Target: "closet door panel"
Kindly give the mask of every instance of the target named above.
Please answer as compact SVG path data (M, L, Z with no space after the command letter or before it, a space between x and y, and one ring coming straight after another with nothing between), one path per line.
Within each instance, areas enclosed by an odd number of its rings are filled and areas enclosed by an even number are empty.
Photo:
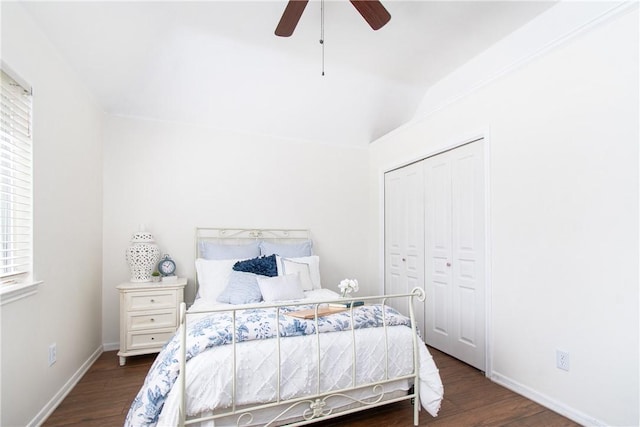
M423 168L420 162L403 168L405 173L404 177L405 205L404 213L407 221L405 228L406 232L404 243L406 286L403 292L409 292L416 287L424 288L424 204L423 181ZM414 306L415 319L419 329L424 326L424 303L416 299ZM405 302L404 312L408 314L408 304Z
M401 175L397 173L389 173L385 175L385 270L386 274L385 283L385 291L391 293L396 293L400 291L400 281L402 266L401 257L401 240L403 223L401 215L402 204L401 183Z
M429 344L439 348L447 348L452 327L452 315L451 284L452 284L450 255L451 251L451 166L449 161L441 156L436 156L424 160L425 225L425 264L427 268L425 288L427 294L425 328L426 339Z
M428 329L426 329L427 337L426 342L434 347L436 342L440 342L441 347L448 342L449 330L449 309L447 308L450 304L449 297L449 286L445 283L434 281L430 290L431 299L440 303L436 304L428 304L426 316L427 314ZM429 294L426 299L429 301Z
M422 190L423 180L422 168L419 164L409 166L405 176L404 188L406 200L405 211L406 221L404 241L404 249L407 279L411 282L406 290L409 291L418 285L422 286L421 282L424 274L424 232L423 221L424 203Z
M485 305L484 282L484 197L483 146L480 141L459 148L448 153L452 165L451 186L452 227L453 231L452 247L453 303L456 308L452 326L456 336L452 341L452 351L456 357L480 369L485 369Z
M484 199L483 142L477 141L438 155L425 160L425 274L427 297L426 324L426 339L427 343L479 369L485 369L485 337L484 260Z
M385 174L385 293L407 293L417 286L424 287L424 222L423 178L422 166L418 164L413 164ZM424 323L424 303L417 302L414 306L417 324L421 327ZM408 301L395 301L389 304L408 315Z
M477 342L476 336L477 337L475 320L476 316L475 297L475 291L471 289L463 287L460 287L458 291L459 311L459 331L457 339L461 344L472 346L476 346Z

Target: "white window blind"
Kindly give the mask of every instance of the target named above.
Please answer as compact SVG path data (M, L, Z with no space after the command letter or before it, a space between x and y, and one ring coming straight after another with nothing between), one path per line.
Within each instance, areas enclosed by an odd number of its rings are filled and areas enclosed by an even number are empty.
M0 259L0 279L2 283L10 282L19 276L29 274L31 269L32 239L32 146L31 123L32 99L31 90L25 88L8 75L2 70L1 79L0 160L0 232L1 236Z

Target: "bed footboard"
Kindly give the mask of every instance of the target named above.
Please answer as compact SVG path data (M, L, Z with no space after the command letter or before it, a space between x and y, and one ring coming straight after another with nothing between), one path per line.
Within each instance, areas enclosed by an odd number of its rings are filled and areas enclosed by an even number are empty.
M192 417L187 416L186 372L189 376L187 364L187 318L192 315L201 315L206 312L187 312L184 302L180 309L180 349L178 357L180 368L180 373L174 387L179 387L178 426L192 425L216 419L226 426L232 420L235 425L252 425L256 423L268 426L278 425L285 422L289 425L304 425L380 406L407 400L413 400L413 423L417 426L419 422L420 400L420 358L419 345L423 345L416 329L413 305L414 299L424 302L425 296L423 289L416 287L410 293L345 299L300 304L284 303L268 305L262 304L248 307L216 309L210 312L225 312L231 315L233 332L237 330L236 320L238 312L255 308L275 310L275 320L280 319L281 314L294 315L290 311L292 306L303 305L307 308L312 306L308 320L314 322L315 330L311 338L316 344L307 360L317 362L313 368L317 377L317 385L314 391L298 397L283 396L281 348L287 337L283 337L278 323L278 331L273 338L277 351L277 381L274 402L247 405L238 403L237 387L238 381L238 362L236 357L239 343L234 332L230 344L233 355L231 403L229 407ZM350 349L345 348L342 354L351 356L351 385L327 391L321 388L323 344L321 328L319 322L329 303L350 303L357 301L381 306L382 319L381 326L375 329L384 339L384 358L382 379L358 384L356 373L359 355L356 349L356 322L353 303L344 310L350 317L350 330L341 332L351 334ZM389 329L387 314L388 300L408 299L413 358L413 364L408 374L398 376L390 374ZM391 393L386 391L386 387L403 381L413 386L408 391ZM262 415L260 421L256 421L258 413Z

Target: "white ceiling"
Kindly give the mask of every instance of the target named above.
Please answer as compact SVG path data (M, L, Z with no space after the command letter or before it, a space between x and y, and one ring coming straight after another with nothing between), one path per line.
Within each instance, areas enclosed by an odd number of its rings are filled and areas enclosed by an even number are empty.
M373 31L347 0L326 0L324 4L325 18L325 76L321 76L322 58L320 39L320 2L311 0L291 38L276 37L273 32L287 3L282 1L133 2L27 2L23 4L106 112L118 115L201 124L218 128L335 144L365 145L410 120L428 88L447 74L553 5L545 1L412 1L382 0L392 17L390 22L378 31Z

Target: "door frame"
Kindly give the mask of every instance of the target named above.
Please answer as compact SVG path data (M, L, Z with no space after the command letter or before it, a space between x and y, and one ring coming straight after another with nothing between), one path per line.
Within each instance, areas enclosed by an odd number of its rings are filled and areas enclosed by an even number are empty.
M380 275L381 279L380 286L380 293L384 294L384 283L386 275L385 266L385 184L385 174L392 171L468 144L483 139L484 147L483 157L485 204L484 209L485 219L484 223L485 231L485 299L485 366L484 373L486 377L492 378L493 331L492 324L492 283L491 279L492 275L492 258L491 193L490 154L491 150L490 135L490 128L488 127L481 131L471 133L453 138L441 145L432 147L407 160L389 167L382 168L379 172L379 210L380 214L379 229L380 242L379 255Z

